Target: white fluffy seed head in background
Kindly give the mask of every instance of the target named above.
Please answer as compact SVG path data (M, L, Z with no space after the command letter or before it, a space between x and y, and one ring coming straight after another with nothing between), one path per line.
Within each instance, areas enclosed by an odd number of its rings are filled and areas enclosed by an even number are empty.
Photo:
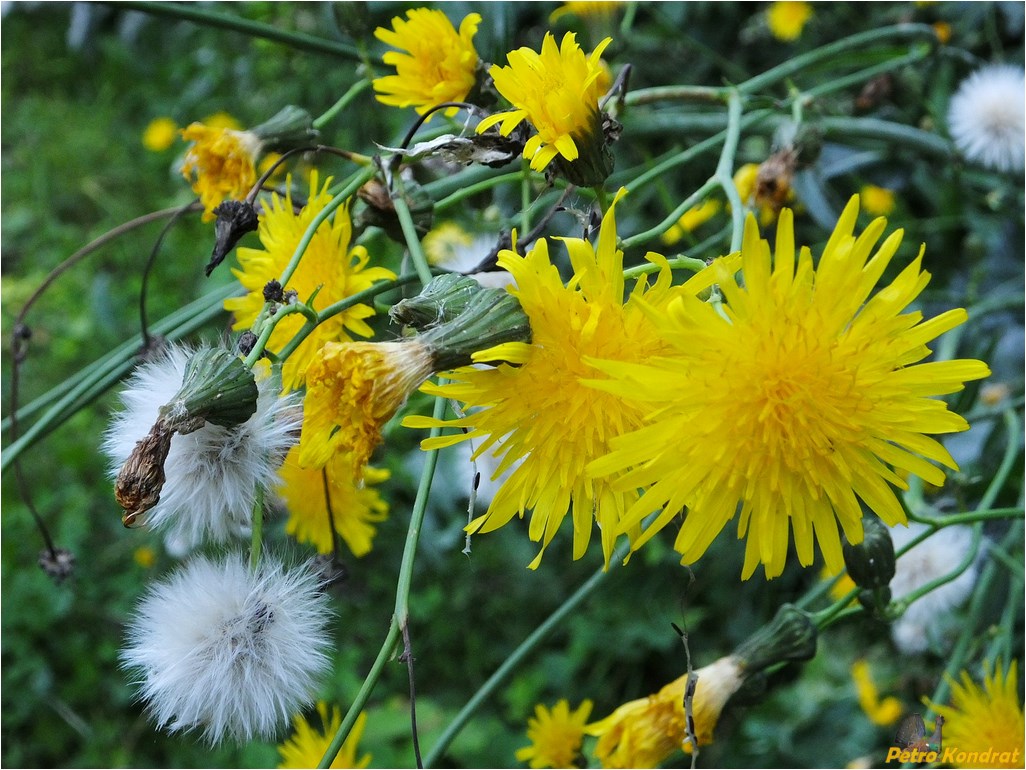
M218 561L196 556L167 579L151 587L141 601L129 625L126 646L121 652L122 666L135 674L140 696L159 727L173 732L192 729L201 730L207 740L215 744L227 738L242 742L258 738L272 739L287 726L292 715L309 705L329 665L328 602L319 576L310 563L288 570L274 557L265 556L257 571L251 571L241 555L235 554Z
M979 69L963 81L951 100L948 112L949 131L960 152L969 160L1002 172L1023 171L1026 158L1026 78L1023 67L994 64Z
M279 485L278 471L289 448L297 442L301 423L301 409L296 395L279 399L268 377L258 381L257 411L244 423L229 429L208 423L194 433L174 435L164 467L166 479L158 504L144 515L145 524L163 532L187 549L205 542L219 542L248 533L258 484L269 494ZM138 441L147 435L158 416L159 408L171 400L181 386L187 364L194 350L172 344L155 360L141 364L127 381L121 396L124 408L113 418L102 447L111 461L110 473L115 478Z
M906 654L922 653L931 648L941 650L944 645L947 632L956 621L954 611L967 600L977 579L978 559L956 579L937 588L910 605L904 614L892 624L892 638L896 646ZM930 582L951 572L962 562L971 548L972 538L971 528L964 526L951 526L940 530L899 558L896 563L895 575L890 584L893 600L900 600ZM912 523L907 527L890 528L895 552L926 530L926 525Z

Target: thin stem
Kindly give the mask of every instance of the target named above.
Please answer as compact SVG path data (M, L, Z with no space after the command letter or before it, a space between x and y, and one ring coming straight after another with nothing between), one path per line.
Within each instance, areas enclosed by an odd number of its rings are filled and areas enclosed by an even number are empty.
M623 240L620 246L625 250L643 244L660 236L676 224L685 212L705 198L721 183L713 176L678 206L663 220L653 227L640 233L635 234Z
M430 266L423 252L409 208L406 200L404 187L400 173L396 173L391 178L395 185L396 193L392 197L393 202L408 249L416 271L423 285L427 285L432 278Z
M530 210L531 206L530 163L525 157L521 161L521 182L520 186L521 198L521 233L528 233L531 229L531 223Z
M166 236L183 215L192 210L193 204L190 203L180 208L168 221L162 229L153 246L143 271L139 299L139 311L142 346L145 350L150 344L150 336L148 330L148 322L146 308L146 301L149 277L161 247Z
M190 3L153 2L138 0L125 0L118 2L106 2L117 10L131 9L154 15L182 19L206 26L231 30L253 37L266 39L283 44L293 49L329 54L356 62L360 61L359 53L354 47L338 42L302 33L287 31L271 25L209 10L199 5Z
M255 571L259 565L261 555L264 505L264 490L262 484L257 484L255 492L255 499L252 514L252 527L250 560L249 564L251 571Z
M815 125L823 131L825 137L836 136L855 138L876 139L886 142L889 146L902 147L904 152L915 150L945 158L955 157L951 143L936 134L906 125L874 118L824 117L817 120Z
M361 93L371 86L371 81L365 78L352 85L340 99L321 115L312 121L312 125L314 129L320 130L341 112Z
M416 766L419 770L424 767L421 754L416 714L416 693L413 663L414 659L408 623L402 627L403 645L403 652L399 659L407 664L410 695L410 708L411 730Z
M735 155L740 137L742 110L741 96L737 90L732 90L729 95L728 104L728 122L724 144L717 166L714 177L724 191L731 207L732 229L730 252L737 252L741 247L744 225L744 216L743 205L732 175Z
M435 743L425 761L425 767L435 767L451 743L482 704L500 687L519 665L540 643L549 634L567 617L600 585L610 573L606 568L600 568L522 642L464 706ZM609 564L619 564L627 554L629 545L625 541L616 548Z
M508 183L521 180L525 175L524 170L514 172L492 177L461 188L434 204L434 212L443 211L466 199L486 190Z

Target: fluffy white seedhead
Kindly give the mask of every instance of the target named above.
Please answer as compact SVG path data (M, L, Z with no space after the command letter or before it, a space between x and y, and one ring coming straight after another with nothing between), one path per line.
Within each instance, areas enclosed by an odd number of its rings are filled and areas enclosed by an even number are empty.
M946 633L955 622L954 611L968 599L977 578L977 561L956 579L937 588L915 602L892 624L892 637L896 646L906 654L920 653L943 644ZM898 601L930 582L951 572L962 562L971 547L972 533L969 527L953 526L942 529L898 559L896 563L895 575L890 584L893 598ZM891 529L893 544L896 551L926 530L925 525L913 523L906 527L895 527Z
M273 738L287 725L291 716L308 706L329 664L328 599L321 589L321 579L309 563L287 570L274 558L265 557L255 574L238 554L219 561L197 556L166 580L152 587L141 601L129 625L127 644L121 655L123 667L135 673L140 695L159 727L172 731L199 729L212 744L227 738L242 742L257 738Z
M145 524L165 533L188 550L205 541L219 542L248 532L258 484L268 494L280 484L277 473L289 448L297 442L301 423L301 410L296 395L279 399L268 378L257 382L259 394L255 413L245 423L228 429L208 423L198 430L185 435L174 435L164 467L166 479L158 504L144 515ZM123 410L114 417L102 447L111 460L110 473L115 477L139 440L146 436L158 416L159 408L170 400L181 387L186 365L193 351L179 346L170 346L159 358L140 365L127 382L122 393Z
M977 71L964 80L951 100L948 115L949 130L956 145L967 159L999 171L1023 171L1026 155L1026 79L1023 68L1013 65L989 65Z

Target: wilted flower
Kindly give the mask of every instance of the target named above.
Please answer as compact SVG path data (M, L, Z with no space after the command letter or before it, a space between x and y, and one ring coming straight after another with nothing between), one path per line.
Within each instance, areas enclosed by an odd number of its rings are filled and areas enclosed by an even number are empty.
M182 169L183 176L189 181L204 207L203 221L214 220L213 210L225 199L238 199L246 196L257 182L256 161L262 148L262 142L255 133L231 128L215 127L196 122L181 131L182 138L194 143L186 152Z
M418 114L423 114L439 103L463 101L475 85L478 56L472 41L482 17L477 13L468 14L462 21L458 33L442 10L419 8L407 11L407 21L398 16L392 19L392 29L376 28L374 35L381 41L400 50L386 52L383 56L384 63L395 67L397 74L376 78L373 82L377 100L384 104L400 107L415 107ZM447 116L455 115L458 108L452 106L444 111Z
M296 443L301 417L296 399L278 397L269 378L259 379L255 413L243 423L228 428L209 423L185 435L173 435L163 469L165 480L157 504L145 512L145 525L164 531L190 548L204 541L221 541L244 533L249 526L258 488L270 493L278 483L277 471L290 447ZM169 402L181 388L192 350L179 346L170 346L159 356L139 366L127 382L121 396L124 407L114 418L104 438L103 449L110 459L112 476L116 476L141 439L147 436L160 415L161 406Z
M1026 80L1023 67L1014 65L989 65L978 70L964 80L951 100L948 112L949 130L957 148L969 160L1002 172L1023 171L1026 154Z
M684 674L654 694L622 705L606 718L584 728L587 734L600 737L594 752L604 768L656 768L678 751L690 753L692 748L686 728L685 699L688 675ZM694 720L694 734L699 747L712 743L716 724L726 703L744 681L745 669L741 660L729 655L696 671L697 684L691 700Z
M562 699L550 710L542 704L537 704L534 717L529 718L527 735L532 744L517 750L516 760L527 761L531 768L573 768L582 766L580 752L585 726L593 705L590 700L583 701L577 709L570 711L568 700Z
M165 581L151 587L139 605L128 626L128 642L121 654L123 666L136 673L141 695L158 726L173 732L197 728L212 744L228 738L238 741L273 737L299 709L308 704L321 676L329 667L328 605L315 572L308 565L286 570L279 561L267 556L254 571L237 554L216 562L203 557L194 558Z
M321 700L316 704L322 728L318 730L302 715L295 716L293 720L294 734L278 748L281 761L278 768L311 768L318 767L324 755L341 725L341 715L337 706L332 706L329 713L328 705ZM329 768L367 768L372 758L370 754L366 754L357 760L357 747L366 726L367 716L365 712L361 712Z
M904 312L929 282L918 256L887 288L872 293L900 243L901 231L894 233L872 254L887 222L877 218L860 237L853 234L859 206L856 195L845 209L816 268L806 247L796 254L791 212L785 208L778 223L775 260L751 215L747 219L741 254L744 285L723 267L711 266L726 302L722 311L688 294L674 300L656 323L672 350L646 366L620 362L597 364L618 380L602 387L648 407L649 425L612 440L613 452L590 466L592 474L623 474L614 486L619 489L645 488L644 496L623 516L622 529L637 526L654 509L662 512L632 545L635 550L687 508L675 545L687 564L695 561L740 509L739 537L747 536L744 579L762 562L769 579L783 572L791 529L800 564L811 565L817 541L829 568L838 573L843 566L838 523L851 544L862 541L861 500L890 527L906 519L890 485L908 487L893 469L905 469L932 483L942 483L945 474L928 459L954 469L955 462L941 444L924 434L964 431L969 425L935 396L962 390L964 381L986 377L990 370L981 361L957 360L916 364L931 353L926 343L966 320L966 310L953 309L925 322L920 312Z

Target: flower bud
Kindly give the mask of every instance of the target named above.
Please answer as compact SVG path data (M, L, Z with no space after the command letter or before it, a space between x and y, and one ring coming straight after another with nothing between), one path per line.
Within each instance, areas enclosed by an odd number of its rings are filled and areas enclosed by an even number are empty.
M817 630L809 614L790 604L785 604L780 607L772 621L755 632L752 636L737 647L732 655L744 661L746 673L756 673L778 662L808 660L815 656L817 640Z
M843 556L850 577L860 588L872 590L887 587L895 574L895 557L893 545L887 528L877 517L867 517L862 520L864 533L862 542L854 545L846 542L843 547Z
M195 353L187 365L181 389L160 411L161 418L175 431L186 434L198 429L206 422L225 427L232 427L248 420L255 412L258 392L253 374L237 356L225 350L214 348L203 348Z

